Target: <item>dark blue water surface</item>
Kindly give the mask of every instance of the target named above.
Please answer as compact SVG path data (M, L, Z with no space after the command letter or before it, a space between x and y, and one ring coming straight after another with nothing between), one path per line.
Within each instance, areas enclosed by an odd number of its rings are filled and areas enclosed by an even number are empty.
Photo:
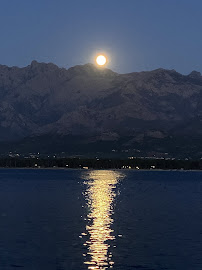
M0 270L20 269L31 270L107 269L128 270L132 269L145 270L202 270L202 172L136 171L131 170L113 171L82 170L0 169Z

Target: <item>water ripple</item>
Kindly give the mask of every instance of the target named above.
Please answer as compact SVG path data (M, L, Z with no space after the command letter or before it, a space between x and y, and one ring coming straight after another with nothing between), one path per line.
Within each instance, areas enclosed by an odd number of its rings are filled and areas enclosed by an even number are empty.
M81 235L87 238L84 244L87 247L88 251L83 254L86 259L84 264L88 265L88 269L103 269L113 268L114 263L113 259L113 255L110 247L115 237L113 229L111 227L114 221L112 216L113 212L114 203L114 199L116 195L116 186L118 182L122 177L121 173L114 171L92 171L85 176L86 180L86 191L84 194L86 200L87 206L86 231Z

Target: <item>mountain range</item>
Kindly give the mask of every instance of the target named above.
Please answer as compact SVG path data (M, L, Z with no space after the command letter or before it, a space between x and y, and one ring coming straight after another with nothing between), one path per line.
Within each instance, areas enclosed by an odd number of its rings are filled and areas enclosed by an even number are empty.
M0 154L4 154L10 151L17 153L33 153L38 152L46 154L61 153L68 155L82 154L86 155L91 154L98 155L99 153L134 156L179 157L201 158L202 154L202 75L195 70L188 75L183 75L173 70L158 69L151 71L136 72L125 74L119 74L107 68L99 68L92 64L78 65L67 69L59 67L51 63L40 63L34 61L29 65L23 68L0 65Z

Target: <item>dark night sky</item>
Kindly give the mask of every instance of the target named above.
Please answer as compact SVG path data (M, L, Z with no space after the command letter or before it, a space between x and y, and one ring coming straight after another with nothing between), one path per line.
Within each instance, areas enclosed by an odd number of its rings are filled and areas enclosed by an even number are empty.
M202 71L202 0L171 0L167 1L159 0L92 0L56 0L21 0L17 1L5 0L0 0L0 64L26 66L34 59L40 62L52 62L60 66L68 68L77 64L84 64L93 61L94 55L98 52L105 52L110 58L108 67L121 73L144 70L151 70L161 67L171 69L175 69L180 72L186 74L193 70Z

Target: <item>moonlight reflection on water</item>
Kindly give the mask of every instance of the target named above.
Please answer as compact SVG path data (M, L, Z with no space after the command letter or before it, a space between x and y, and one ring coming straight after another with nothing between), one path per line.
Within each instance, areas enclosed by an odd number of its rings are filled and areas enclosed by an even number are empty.
M119 172L113 171L92 171L85 176L86 182L86 191L84 195L87 203L87 218L86 233L82 233L82 235L87 235L87 239L84 244L88 249L87 254L84 254L84 257L86 257L86 261L84 263L88 265L88 269L103 269L113 268L113 263L114 265L111 249L110 250L111 241L115 239L114 232L111 227L113 220L112 216L113 210L114 199L116 195L115 189L118 182L123 176Z

